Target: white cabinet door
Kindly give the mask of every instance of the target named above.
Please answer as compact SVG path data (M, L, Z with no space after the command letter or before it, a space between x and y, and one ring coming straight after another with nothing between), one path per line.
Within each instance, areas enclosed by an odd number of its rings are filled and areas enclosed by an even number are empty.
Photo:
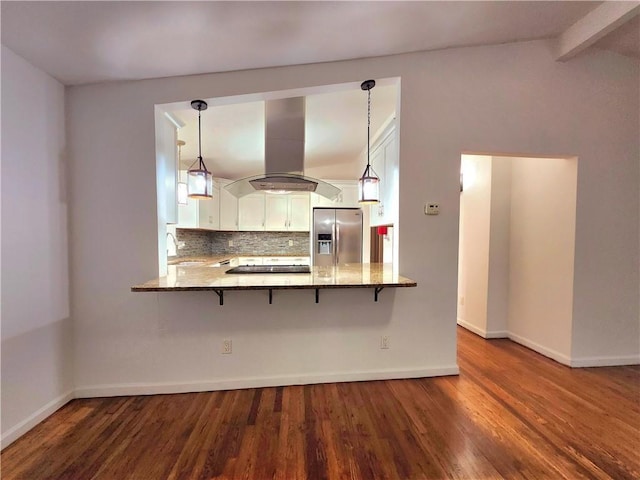
M209 200L200 200L189 198L186 205L178 205L178 221L176 225L177 228L185 228L202 229L217 230L219 226L219 197L217 188L214 184L213 194L213 198Z
M288 200L288 231L310 231L310 200L308 195L297 195L289 195Z
M385 180L381 198L384 206L383 217L384 224L395 224L397 215L398 191L398 168L397 147L395 139L395 135L390 135L384 144L385 160L385 166L383 175Z
M333 201L314 193L311 194L310 199L310 208L319 207L358 207L358 181L356 180L351 181L347 180L322 180L340 189L341 191Z
M162 192L164 192L164 202L159 203L162 209L160 217L165 223L176 224L179 222L177 207L177 131L175 126L161 113L160 109L156 109L155 116L155 132L157 164L157 174L161 176Z
M309 231L310 227L310 221L309 194L290 194L286 195L266 194L265 211L265 229L268 231Z
M234 231L238 230L238 199L226 190L224 186L228 185L231 181L220 181L219 195L220 201L220 230L227 231Z
M341 207L359 207L358 198L358 186L357 182L355 182L351 184L346 184L346 183L341 186L342 190L341 197Z
M207 200L198 200L198 224L199 228L211 230L219 230L219 187L214 183L212 194L212 198Z
M315 193L311 193L310 196L310 201L311 205L310 208L312 209L315 207L329 207L334 206L334 202L322 196Z
M240 198L238 202L238 216L239 230L244 231L265 231L265 193L255 193Z
M263 264L266 265L310 265L310 257L295 257L289 256L287 257L263 257Z
M186 205L178 205L178 222L176 225L177 228L198 228L198 200L189 198Z
M398 180L398 158L397 143L395 127L392 125L377 143L372 148L371 163L380 180L379 190L380 202L370 206L370 225L373 226L394 224L397 223L398 209L398 191L399 185Z
M371 163L376 175L380 178L379 187L379 196L380 202L376 204L372 204L370 207L370 226L384 225L383 219L385 207L383 199L383 194L386 183L384 176L385 168L385 150L382 145L378 145L373 148L371 159Z
M237 259L238 265L250 266L251 265L262 265L263 263L263 258L261 257L238 257Z
M270 231L287 231L289 222L289 195L266 194L265 230Z

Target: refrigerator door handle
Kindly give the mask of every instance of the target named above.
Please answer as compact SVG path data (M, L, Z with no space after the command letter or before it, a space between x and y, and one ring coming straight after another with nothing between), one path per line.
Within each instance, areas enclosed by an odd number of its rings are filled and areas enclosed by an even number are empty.
M337 222L335 223L336 227L336 240L335 244L336 252L336 266L340 264L339 260L340 250L339 251L340 245L340 224Z

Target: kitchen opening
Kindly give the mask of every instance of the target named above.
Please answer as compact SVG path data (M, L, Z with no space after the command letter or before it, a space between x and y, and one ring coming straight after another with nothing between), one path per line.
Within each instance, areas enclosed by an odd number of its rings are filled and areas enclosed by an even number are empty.
M571 339L576 217L576 197L578 161L576 157L550 158L463 154L461 158L458 293L457 323L485 338L508 337L552 358L560 352L569 352Z
M229 267L230 273L308 273L314 265L329 265L383 263L397 265L399 182L399 130L400 78L376 79L374 88L367 90L358 83L353 83L231 97L195 99L155 106L157 163L159 274L166 275L170 266L186 267L197 266ZM359 182L368 163L378 179L378 203L360 203ZM190 171L204 169L211 173L210 197L188 197Z

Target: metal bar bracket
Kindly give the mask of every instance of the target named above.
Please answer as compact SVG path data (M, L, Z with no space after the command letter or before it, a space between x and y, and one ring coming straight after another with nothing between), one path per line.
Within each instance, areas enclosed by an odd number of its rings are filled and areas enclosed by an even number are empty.
M378 300L378 294L385 288L383 287L375 287L374 290L375 291L374 296L374 301L377 302Z
M219 305L223 305L224 302L223 297L223 290L214 290L214 291L219 297Z

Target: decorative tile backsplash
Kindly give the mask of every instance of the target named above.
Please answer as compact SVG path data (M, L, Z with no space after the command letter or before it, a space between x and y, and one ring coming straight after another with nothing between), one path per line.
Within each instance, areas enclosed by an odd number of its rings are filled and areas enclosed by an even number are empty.
M207 255L211 255L211 248L210 231L189 229L182 229L176 228L176 236L178 244L181 245L183 241L185 245L177 250L177 257L189 257Z
M178 242L184 242L185 246L178 251L178 257L199 256L203 255L220 254L289 255L309 255L309 232L244 232L210 231L186 229L176 229ZM233 245L229 246L231 240ZM289 241L293 242L291 247Z
M290 255L309 255L309 232L211 232L212 250L212 254L227 253L246 253L260 255L275 255L279 254ZM229 246L230 239L233 243L233 246ZM289 240L294 244L289 247Z

